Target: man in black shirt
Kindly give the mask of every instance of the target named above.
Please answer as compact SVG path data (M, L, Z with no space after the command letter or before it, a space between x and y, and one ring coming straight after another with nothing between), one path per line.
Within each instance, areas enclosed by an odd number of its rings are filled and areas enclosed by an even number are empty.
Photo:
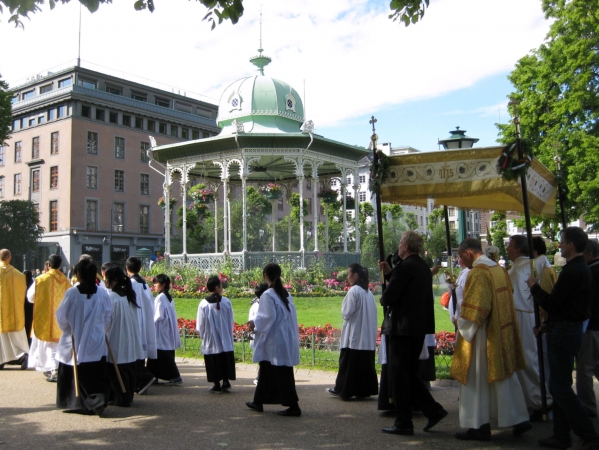
M593 375L599 379L599 243L595 241L589 241L584 252L584 258L590 269L592 274L593 286L591 312L591 317L584 333L583 342L576 360L576 391L582 405L589 417L597 418L597 410L595 394L593 388Z
M549 388L553 398L554 423L552 436L538 441L541 446L551 448L566 449L572 446L570 430L583 439L584 443L582 448L586 450L599 449L599 436L596 432L592 423L572 388L572 373L574 365L574 359L581 347L582 339L582 324L589 316L592 286L591 272L582 255L589 239L586 234L580 227L568 227L562 231L560 246L562 255L567 261L551 293L544 292L538 284L538 280L533 278L527 279L534 301L548 312L548 319L536 332L548 332L548 349L550 373Z
M398 255L403 261L392 270L387 262L379 262L379 270L383 270L390 278L387 287L380 300L385 312L382 332L389 340L389 351L387 359L389 383L389 388L397 413L397 417L393 426L381 429L384 433L407 435L414 435L412 419L412 405L416 404L429 420L423 431L428 431L448 414L434 399L420 378L419 369L419 357L423 347L425 335L434 333L434 303L431 270L423 259L419 256L423 248L423 238L413 231L403 232L398 249Z

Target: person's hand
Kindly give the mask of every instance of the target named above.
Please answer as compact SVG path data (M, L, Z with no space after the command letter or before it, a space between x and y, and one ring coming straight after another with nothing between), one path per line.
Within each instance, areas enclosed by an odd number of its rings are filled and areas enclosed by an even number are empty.
M452 290L455 289L455 285L450 283L447 283L447 286L450 294L452 294Z
M533 327L533 332L536 338L537 337L548 331L547 328L546 324L543 324L539 327Z
M452 316L451 320L455 327L457 324L457 318L453 317Z
M383 271L386 275L387 274L392 270L388 263L385 261L378 261L377 266L378 264L378 269L379 271Z
M526 281L526 282L530 289L531 288L536 284L538 284L539 280L538 278L533 278L531 275Z
M247 322L247 325L251 333L252 332L253 332L255 328L255 324L253 320L251 320Z
M431 270L432 277L433 276L437 275L437 274L441 268L441 266L440 265L436 265Z

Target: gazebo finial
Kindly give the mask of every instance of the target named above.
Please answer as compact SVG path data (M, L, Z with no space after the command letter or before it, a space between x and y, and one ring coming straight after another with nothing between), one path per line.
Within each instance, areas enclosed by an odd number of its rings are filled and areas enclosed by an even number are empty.
M269 64L272 60L271 58L265 55L262 55L263 50L262 45L262 9L260 15L260 42L259 55L250 58L250 62L257 67L261 75L264 75L264 67Z

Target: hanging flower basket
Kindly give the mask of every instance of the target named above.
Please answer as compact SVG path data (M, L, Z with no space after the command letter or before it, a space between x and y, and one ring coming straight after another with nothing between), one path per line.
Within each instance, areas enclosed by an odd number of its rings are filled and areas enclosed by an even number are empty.
M214 200L214 191L206 186L203 182L190 188L188 195L197 204L211 204Z
M177 200L173 197L170 197L169 200L169 208L171 211L176 204L177 204ZM166 198L162 197L158 200L157 204L163 208L161 209L165 209L166 203L165 199Z
M269 200L276 200L282 198L283 194L282 188L279 184L273 183L269 183L262 187L258 190Z
M339 194L337 191L330 189L326 189L321 191L318 195L322 200L324 204L331 204L337 202L337 198Z
M346 197L346 209L350 209L351 210L355 209L355 199L352 197Z

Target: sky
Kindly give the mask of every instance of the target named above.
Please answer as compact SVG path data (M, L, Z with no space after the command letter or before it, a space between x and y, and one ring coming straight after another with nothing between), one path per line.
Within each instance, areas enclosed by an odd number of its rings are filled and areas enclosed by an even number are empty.
M257 69L248 62L260 46L260 13L262 9L262 47L273 62L265 68L265 74L291 84L305 100L306 118L314 121L316 134L346 143L367 146L371 135L370 116L376 116L379 142L390 142L393 147L410 146L425 151L438 149L437 140L446 138L456 125L480 140L475 146L495 145L497 134L496 122L508 122L507 95L513 90L507 77L519 59L542 44L549 29L541 9L541 0L432 0L422 21L408 27L389 20L389 0L244 0L245 11L238 24L224 23L211 32L209 23L201 21L207 11L199 2L186 0L155 0L155 13L133 10L134 0L119 0L103 6L94 14L82 8L80 53L83 66L217 103L223 90L237 79L254 74ZM51 11L47 5L24 21L24 30L8 23L9 13L0 14L0 75L13 87L25 82L27 77L75 65L78 54L79 4L74 0L67 5L59 4Z

